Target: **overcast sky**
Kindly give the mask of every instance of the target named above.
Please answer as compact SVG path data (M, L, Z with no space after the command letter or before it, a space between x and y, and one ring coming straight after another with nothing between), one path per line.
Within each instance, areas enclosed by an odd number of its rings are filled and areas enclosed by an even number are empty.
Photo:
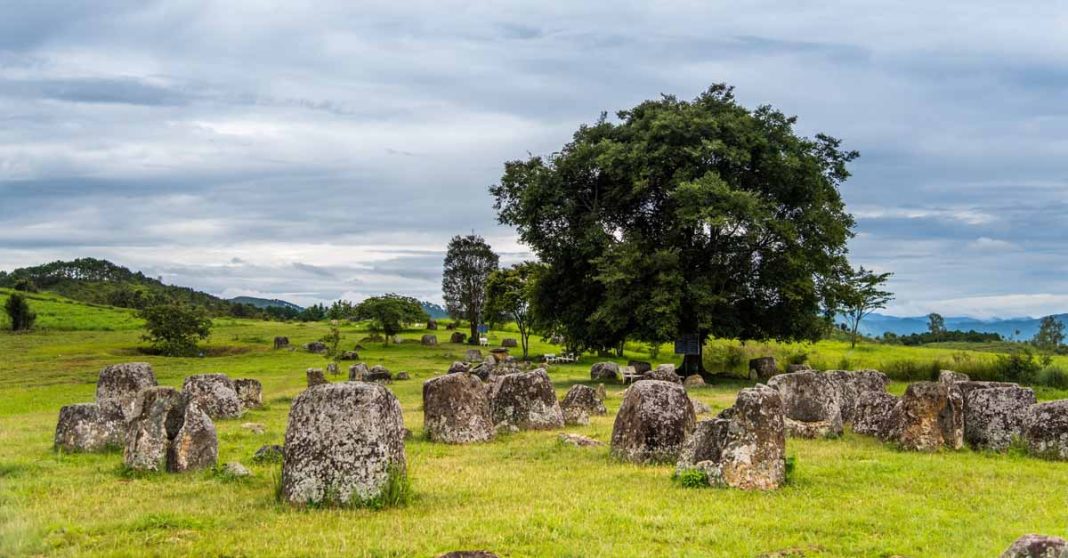
M216 294L278 297L302 304L395 291L438 301L444 244L453 234L478 232L509 262L525 255L511 230L497 225L487 189L500 177L503 161L556 151L580 124L666 92L690 99L714 82L730 82L745 105L771 104L797 117L800 133L827 132L862 154L842 192L859 223L851 251L854 263L894 272L892 313L991 316L1043 315L1068 310L1068 5L1062 2L591 2L361 2L0 0L0 270L83 256L99 257Z

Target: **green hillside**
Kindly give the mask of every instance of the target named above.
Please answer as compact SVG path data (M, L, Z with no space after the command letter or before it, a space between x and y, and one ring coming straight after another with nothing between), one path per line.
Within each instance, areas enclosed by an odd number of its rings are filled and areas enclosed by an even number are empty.
M156 279L105 260L90 258L81 258L70 261L57 261L37 266L17 269L9 273L0 272L0 287L37 289L56 293L71 299L89 303L136 309L163 302L178 302L200 306L215 315L230 314L234 305L215 296L186 287L167 285Z
M52 293L30 293L22 292L30 307L38 315L34 329L60 331L118 331L140 329L144 321L137 317L135 310L100 304L85 303ZM4 304L10 295L17 291L7 288L0 288L0 307ZM0 325L6 331L10 326L7 315L0 311Z

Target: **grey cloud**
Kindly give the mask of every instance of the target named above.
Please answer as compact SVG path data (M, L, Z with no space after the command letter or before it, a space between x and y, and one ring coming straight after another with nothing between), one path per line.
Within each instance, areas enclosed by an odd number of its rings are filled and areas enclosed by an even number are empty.
M801 133L828 132L862 153L842 194L858 212L858 237L851 245L854 261L895 271L896 307L937 309L938 301L1022 293L1066 293L1068 175L1064 173L1068 36L1057 31L1065 9L1052 3L1022 9L995 2L877 3L863 6L766 2L743 6L589 2L564 4L421 2L400 9L392 2L253 3L104 1L87 4L45 1L2 4L0 43L0 268L96 254L212 292L255 292L302 302L394 291L437 299L442 251L450 236L475 231L492 238L506 263L527 258L508 230L497 225L486 189L500 177L503 161L557 150L580 124L664 93L690 98L714 82L731 82L743 104L772 104L798 117ZM160 262L161 253L173 253L186 261Z

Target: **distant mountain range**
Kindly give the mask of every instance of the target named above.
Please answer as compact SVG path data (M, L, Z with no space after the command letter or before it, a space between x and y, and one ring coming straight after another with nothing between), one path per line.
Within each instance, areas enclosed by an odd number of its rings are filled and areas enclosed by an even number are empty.
M448 314L447 310L437 304L423 301L420 302L423 308L431 318L436 319L447 318Z
M964 317L944 317L946 330L974 331L1000 334L1004 339L1019 340L1027 340L1032 338L1039 329L1041 318L980 319ZM874 337L890 332L900 335L928 332L928 320L926 316L912 317L897 317L875 313L864 318L859 327L860 332L865 336ZM1056 319L1068 325L1068 314L1058 314Z
M299 312L305 309L298 305L279 299L269 299L245 296L240 296L229 299L230 303L245 304L251 305L257 308L264 309L274 307L290 308Z

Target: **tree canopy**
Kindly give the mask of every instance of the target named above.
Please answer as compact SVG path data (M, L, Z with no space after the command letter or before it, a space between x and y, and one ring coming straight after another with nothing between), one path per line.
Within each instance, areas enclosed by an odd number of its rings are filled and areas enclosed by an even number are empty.
M491 188L500 223L515 226L522 240L547 266L534 295L545 318L577 348L616 348L627 338L658 342L684 334L751 339L816 338L825 330L838 279L846 268L846 243L855 220L845 211L838 187L849 175L845 167L858 153L842 149L839 140L820 134L811 139L794 133L795 119L765 105L752 111L738 104L729 86L716 84L691 102L668 96L619 112L617 122L603 115L596 123L579 127L572 140L551 156L507 162L500 182Z
M498 268L499 259L482 237L476 235L458 236L452 238L448 245L444 266L442 287L444 300L450 316L457 320L468 320L470 327L470 338L472 343L477 343L479 338L477 327L480 321L486 317L483 313L486 299L486 284L490 274Z
M886 304L894 298L891 292L883 290L883 286L892 275L891 273L878 274L861 266L859 269L849 271L839 289L838 300L849 321L849 328L851 336L851 346L855 347L858 333L859 325L864 318L876 310L885 308Z
M145 321L146 334L142 335L143 340L150 342L160 353L169 356L190 356L196 354L198 341L208 338L212 327L212 322L202 307L178 303L166 303L149 306L141 311L140 315Z
M18 293L14 293L10 295L5 303L5 311L9 318L10 326L13 331L21 331L30 330L35 322L36 318L36 314L30 308L24 296Z
M355 306L352 312L355 318L361 320L370 320L372 329L383 333L385 337L385 342L388 346L389 338L401 332L406 324L425 321L428 317L420 302L414 298L391 293L366 299Z
M529 340L534 323L531 301L534 297L537 275L545 269L543 265L535 262L524 262L511 267L494 271L489 276L486 289L487 293L486 314L494 316L502 316L514 322L519 331L522 348L522 358L527 359L529 351Z
M1063 344L1065 337L1065 325L1054 316L1045 316L1040 323L1040 327L1033 340L1033 344L1038 348L1049 351L1056 351Z

